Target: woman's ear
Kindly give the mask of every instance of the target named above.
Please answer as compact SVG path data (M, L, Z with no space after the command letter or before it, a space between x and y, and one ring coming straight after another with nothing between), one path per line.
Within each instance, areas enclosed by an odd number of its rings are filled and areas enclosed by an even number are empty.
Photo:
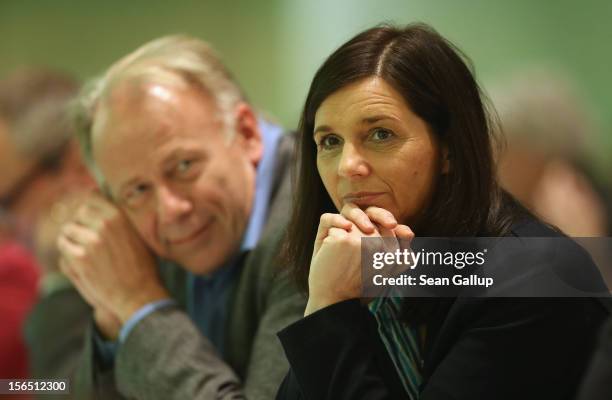
M451 164L451 155L447 145L446 144L442 144L441 153L441 174L444 175L449 173L450 172Z

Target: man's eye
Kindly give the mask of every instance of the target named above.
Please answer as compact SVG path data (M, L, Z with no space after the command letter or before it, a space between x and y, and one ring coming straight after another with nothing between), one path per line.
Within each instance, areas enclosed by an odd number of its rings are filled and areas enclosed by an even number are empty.
M177 166L177 171L180 173L187 172L192 165L192 160L183 160L179 162Z
M126 191L124 195L123 194L123 199L125 203L131 206L138 205L142 200L146 194L149 190L149 184L137 184Z
M373 140L378 141L382 141L386 140L390 138L394 135L394 133L386 129L378 128L372 132L371 136Z
M341 144L341 141L339 137L335 135L326 135L326 136L322 138L319 144L319 147L323 149L328 149L332 148Z

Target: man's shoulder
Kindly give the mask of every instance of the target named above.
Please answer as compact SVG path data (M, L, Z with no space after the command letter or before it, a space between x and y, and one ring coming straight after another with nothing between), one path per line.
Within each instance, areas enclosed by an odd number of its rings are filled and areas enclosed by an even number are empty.
M293 186L292 177L295 164L295 135L290 132L285 132L281 138L276 150L275 164L272 170L273 176L273 182L269 198L269 206L263 230L253 255L259 256L263 253L268 254L271 249L278 245L287 225L292 210L293 200Z
M282 248L286 225L277 226L275 230L270 230L263 235L256 246L245 258L243 268L243 275L248 275L252 277L256 276L267 281L268 278L273 278L281 269L279 256Z

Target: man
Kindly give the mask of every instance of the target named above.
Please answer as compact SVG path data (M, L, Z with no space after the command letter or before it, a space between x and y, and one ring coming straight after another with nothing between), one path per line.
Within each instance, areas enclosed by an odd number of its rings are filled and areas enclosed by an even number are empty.
M0 331L0 378L24 378L39 374L42 364L51 365L53 370L63 374L65 363L75 363L63 355L59 361L56 354L45 363L41 349L45 348L45 337L52 333L46 329L39 332L35 339L29 342L30 365L22 333L26 316L37 297L44 297L46 302L62 301L62 309L65 316L75 316L83 322L70 321L71 329L63 328L61 341L54 344L58 351L82 346L81 339L87 310L79 299L65 290L70 286L57 270L57 253L54 239L46 239L60 227L50 215L65 201L68 194L94 184L79 156L78 144L70 138L72 134L65 111L67 103L77 93L78 85L72 78L56 71L40 68L23 68L12 73L0 82L0 186L0 314L3 322ZM53 372L45 370L46 378ZM38 256L36 261L33 252Z
M274 262L283 225L288 214L290 193L288 167L292 157L292 138L259 118L233 79L206 44L192 37L172 36L150 42L116 63L83 96L81 140L85 155L98 180L102 192L93 194L74 214L72 221L65 225L57 242L62 254L61 267L94 310L95 329L87 343L84 366L74 388L80 397L97 394L103 399L115 397L114 388L127 398L148 399L267 399L273 397L288 367L275 333L302 315L305 301Z

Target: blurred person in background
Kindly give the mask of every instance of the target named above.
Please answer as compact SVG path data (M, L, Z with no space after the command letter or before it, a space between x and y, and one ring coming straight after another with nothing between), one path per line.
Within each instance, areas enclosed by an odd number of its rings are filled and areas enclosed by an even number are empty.
M507 142L507 148L501 154L499 174L504 186L534 212L547 222L556 226L569 236L578 237L598 237L609 236L612 224L609 186L593 173L592 149L597 140L597 130L588 110L569 80L548 71L530 71L493 91L502 126ZM583 379L577 398L584 400L610 399L612 395L612 320L609 319L600 331L599 343ZM598 266L609 265L610 254L607 247L602 254L597 254L602 262ZM603 267L602 272L608 283L612 282L612 277L609 269Z
M41 68L23 68L0 81L0 223L2 234L0 241L0 314L2 318L0 333L0 378L23 378L38 374L37 351L42 350L35 345L29 352L32 360L29 373L26 347L22 335L24 321L28 312L34 304L38 294L43 297L53 295L71 286L59 271L54 243L59 226L50 216L68 194L94 183L80 159L77 142L70 138L73 132L66 116L66 104L79 91L76 81L63 73ZM62 310L69 316L74 310L82 322L86 314L78 295L72 289ZM63 327L60 339L65 343L78 347L82 329L75 325L76 332ZM52 360L54 369L64 356ZM46 331L38 333L44 336L54 333ZM38 229L45 225L44 234Z
M87 336L81 367L72 387L77 398L196 399L270 399L289 367L275 334L277 330L300 317L306 302L285 274L278 270L275 258L291 203L289 167L293 158L293 137L258 115L224 65L205 42L188 36L168 36L149 42L114 64L80 96L79 135L86 160L96 176L101 192L89 196L70 218L58 240L63 269L94 310L94 322Z
M501 154L499 165L499 174L502 185L522 203L545 221L556 226L569 236L578 237L607 236L610 232L611 221L609 195L604 182L600 183L593 172L594 163L590 152L598 139L595 123L570 81L549 71L535 70L525 72L493 91L493 98L498 110L503 132L507 143Z

